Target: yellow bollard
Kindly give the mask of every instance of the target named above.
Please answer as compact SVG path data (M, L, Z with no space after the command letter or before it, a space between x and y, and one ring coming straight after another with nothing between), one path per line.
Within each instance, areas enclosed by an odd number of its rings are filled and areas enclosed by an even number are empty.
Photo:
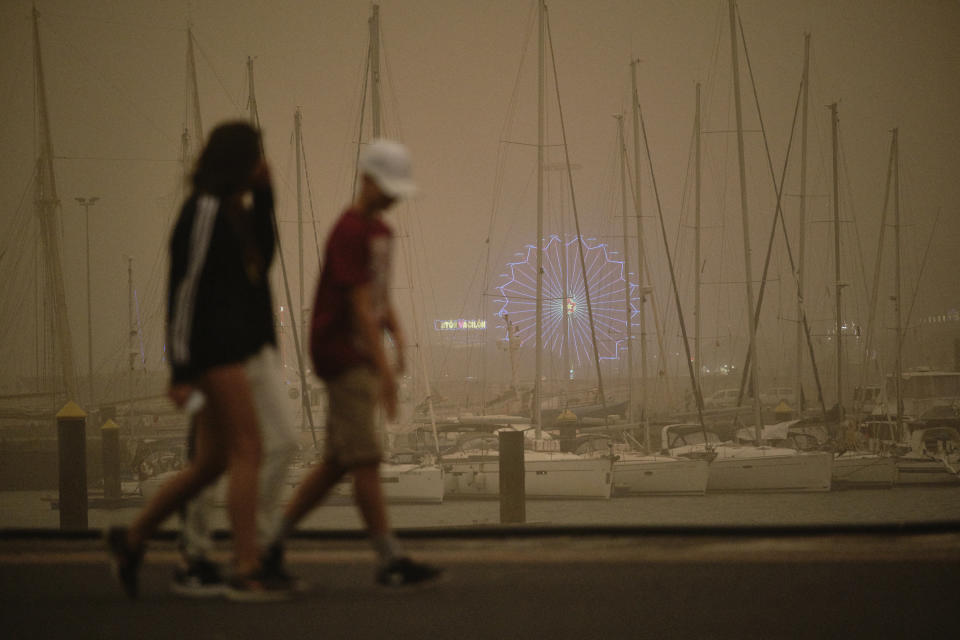
M58 440L59 509L60 529L88 529L88 504L86 462L86 413L77 405L70 400L56 415Z
M794 410L782 399L777 406L773 410L776 422L784 422L793 419L794 415Z

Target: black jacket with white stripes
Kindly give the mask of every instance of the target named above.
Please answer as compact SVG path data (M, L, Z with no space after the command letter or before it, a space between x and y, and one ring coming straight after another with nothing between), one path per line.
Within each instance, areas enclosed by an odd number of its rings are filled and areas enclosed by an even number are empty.
M170 241L170 264L167 313L167 348L173 383L190 382L212 367L243 361L267 344L276 344L271 295L268 273L275 249L272 191L267 187L253 192L252 206L227 206L226 201L206 193L195 193L183 205Z

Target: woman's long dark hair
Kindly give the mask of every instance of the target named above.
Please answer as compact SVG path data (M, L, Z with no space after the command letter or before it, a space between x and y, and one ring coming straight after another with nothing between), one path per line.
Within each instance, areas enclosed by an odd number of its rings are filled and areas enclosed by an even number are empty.
M206 144L197 161L192 180L194 191L203 191L214 195L223 196L236 192L246 187L250 176L260 159L261 153L261 141L259 133L247 123L242 121L231 121L219 125L212 131Z

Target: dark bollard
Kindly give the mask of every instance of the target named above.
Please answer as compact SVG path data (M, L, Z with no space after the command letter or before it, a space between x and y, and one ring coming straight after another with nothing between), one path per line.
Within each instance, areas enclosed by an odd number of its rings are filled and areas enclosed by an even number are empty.
M86 462L86 433L85 429L86 413L72 401L66 404L56 416L58 437L59 511L61 529L88 529L88 504Z
M566 452L571 452L575 450L578 424L578 417L566 408L556 419L554 425L559 431L560 450Z
M112 420L107 420L101 427L101 436L102 452L101 456L103 479L104 500L116 500L121 497L120 464L119 426Z
M500 523L525 523L524 437L522 432L516 431L501 431L499 435L499 481L500 503Z

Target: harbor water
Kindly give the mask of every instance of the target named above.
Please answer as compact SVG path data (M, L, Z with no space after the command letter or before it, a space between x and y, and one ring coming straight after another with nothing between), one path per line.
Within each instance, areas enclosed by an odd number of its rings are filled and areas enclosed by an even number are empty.
M833 491L824 493L717 494L677 497L617 497L606 500L527 500L526 521L532 524L556 526L781 526L889 524L960 521L960 486L937 486L866 490ZM390 521L397 529L410 528L482 527L500 524L499 502L495 500L448 500L441 504L389 504ZM27 528L57 529L59 525L55 491L0 491L0 529ZM300 528L310 530L340 530L363 529L356 507L349 504L325 504L314 510L303 522ZM94 502L88 513L89 527L94 529L131 522L143 503L132 498L128 506L112 509L98 508ZM214 526L227 529L226 512L221 508L215 511ZM179 519L173 516L164 523L165 530L179 528Z

